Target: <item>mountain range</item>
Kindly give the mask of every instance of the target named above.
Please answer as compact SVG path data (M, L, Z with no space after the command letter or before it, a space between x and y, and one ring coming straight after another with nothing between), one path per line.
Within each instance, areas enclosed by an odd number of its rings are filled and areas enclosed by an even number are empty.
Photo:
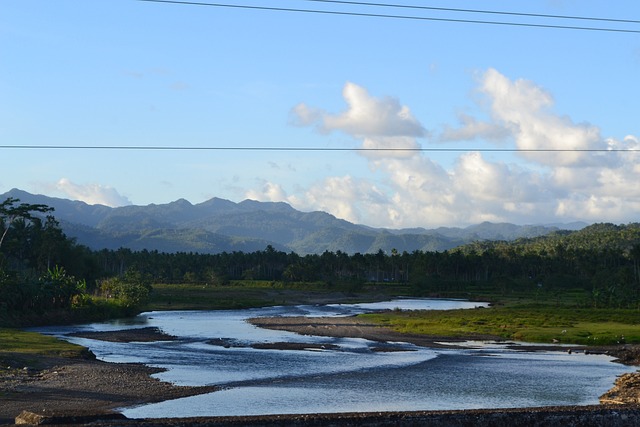
M263 250L269 245L278 250L306 255L339 250L346 253L373 253L382 250L388 253L393 249L410 252L415 250L430 251L443 251L475 240L514 240L519 238L545 235L561 229L576 230L586 227L586 223L542 225L520 225L486 222L464 228L455 227L396 229L374 228L345 221L325 212L300 212L284 202L262 202L247 200L237 203L217 197L195 205L183 199L169 203L138 206L109 207L102 205L90 205L84 202L33 194L17 189L13 189L0 196L0 201L12 196L23 203L47 205L55 209L53 213L67 236L94 250L128 248L132 250L156 250L162 252L187 252L214 253L238 251L249 252Z

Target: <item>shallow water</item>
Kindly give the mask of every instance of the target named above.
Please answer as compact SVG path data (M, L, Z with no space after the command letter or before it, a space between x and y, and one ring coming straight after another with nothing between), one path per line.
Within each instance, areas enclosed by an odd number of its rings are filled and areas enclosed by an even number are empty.
M392 343L400 351L388 352L371 351L380 343L357 339L303 336L287 332L261 329L246 322L246 318L264 316L344 316L379 309L432 309L473 308L477 303L453 300L403 299L381 303L369 304L283 307L228 311L181 311L144 313L129 321L40 329L88 347L102 360L114 362L139 362L167 369L156 377L181 385L221 385L223 391L126 409L122 413L131 418L247 415L300 413L428 410L597 404L599 396L611 387L617 375L634 369L613 363L609 357L561 352L521 352L493 343L474 343L477 348L448 350L422 348L405 343ZM180 338L176 341L145 343L114 343L64 336L70 332L115 330L153 326ZM296 342L333 345L332 350L261 350L250 348L251 343ZM228 347L219 345L221 339Z

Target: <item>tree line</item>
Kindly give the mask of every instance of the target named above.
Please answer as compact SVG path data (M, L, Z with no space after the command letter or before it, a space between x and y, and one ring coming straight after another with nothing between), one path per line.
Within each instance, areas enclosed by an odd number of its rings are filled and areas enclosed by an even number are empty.
M0 314L20 310L42 312L53 309L87 308L96 310L96 297L118 304L121 308L133 310L142 305L152 290L151 283L195 283L213 286L226 286L238 280L306 283L319 282L345 290L361 289L367 283L403 283L414 295L449 296L478 292L506 295L520 293L557 292L576 288L588 296L584 303L593 306L638 307L640 303L640 224L596 224L576 232L563 231L532 239L476 242L443 252L428 251L360 253L350 254L340 251L306 255L279 251L268 245L264 250L248 253L238 252L211 254L189 253L167 253L147 250L135 251L124 248L116 250L91 250L67 237L47 206L20 203L17 199L9 198L0 204Z
M619 225L609 224L596 224L576 232L560 231L547 236L513 241L495 241L477 242L443 252L430 251L361 253L349 254L339 251L301 256L293 252L287 253L268 246L263 250L250 253L239 252L212 254L182 253L163 253L155 251L105 250L95 252L96 261L110 274L119 275L131 268L154 282L223 285L240 280L255 280L293 282L321 282L346 289L355 289L369 283L405 283L414 295L454 295L475 290L486 290L493 294L506 295L518 293L557 292L573 289L581 290L589 299L583 303L596 306L636 307L640 302L640 224Z

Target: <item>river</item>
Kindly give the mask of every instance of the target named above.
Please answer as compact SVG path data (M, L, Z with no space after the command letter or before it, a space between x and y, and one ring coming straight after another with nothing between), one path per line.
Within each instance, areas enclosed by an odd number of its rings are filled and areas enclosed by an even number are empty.
M181 385L219 385L223 390L207 394L131 408L123 408L122 413L129 418L148 418L349 412L431 410L494 408L597 404L599 396L613 386L616 376L636 369L611 362L608 356L552 351L527 352L507 348L503 343L473 342L460 349L430 349L403 343L392 343L396 351L388 352L373 351L380 344L361 339L304 336L292 333L258 328L246 322L248 318L266 316L345 316L382 309L435 309L472 308L482 304L456 300L398 299L381 303L366 304L276 307L243 310L146 312L130 320L63 327L38 328L39 331L61 337L90 348L99 359L111 362L138 362L167 370L156 375L159 379ZM141 327L155 327L180 338L176 341L117 343L67 336L72 332L117 330ZM310 344L303 350L254 349L251 344L293 342Z

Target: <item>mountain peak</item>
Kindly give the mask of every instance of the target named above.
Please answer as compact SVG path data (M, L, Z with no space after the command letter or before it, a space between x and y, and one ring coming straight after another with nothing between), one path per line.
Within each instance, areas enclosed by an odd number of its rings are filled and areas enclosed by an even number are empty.
M181 198L179 199L169 203L169 205L174 205L188 207L193 206L192 203L187 200L183 198Z
M195 205L200 208L213 209L213 210L220 209L225 209L235 207L237 204L229 200L216 197L210 199Z
M284 202L262 202L251 199L245 199L237 205L244 209L253 210L272 211L278 211L289 212L296 210L288 204Z
M238 203L216 197L195 205L182 198L166 204L152 204L145 206L126 206L114 208L31 194L16 188L1 196L19 198L23 203L44 204L55 208L54 215L63 225L63 229L68 236L76 238L79 243L98 250L103 248L116 249L122 247L131 249L168 250L179 252L204 252L209 253L241 251L250 252L263 249L268 245L302 255L337 250L348 253L374 253L380 250L389 251L394 248L400 252L417 250L442 251L476 240L509 240L521 237L532 237L546 234L557 229L545 226L518 226L511 224L494 224L487 222L466 228L441 228L434 230L420 228L400 230L380 229L355 224L321 211L301 212L284 202L262 202L248 199Z

